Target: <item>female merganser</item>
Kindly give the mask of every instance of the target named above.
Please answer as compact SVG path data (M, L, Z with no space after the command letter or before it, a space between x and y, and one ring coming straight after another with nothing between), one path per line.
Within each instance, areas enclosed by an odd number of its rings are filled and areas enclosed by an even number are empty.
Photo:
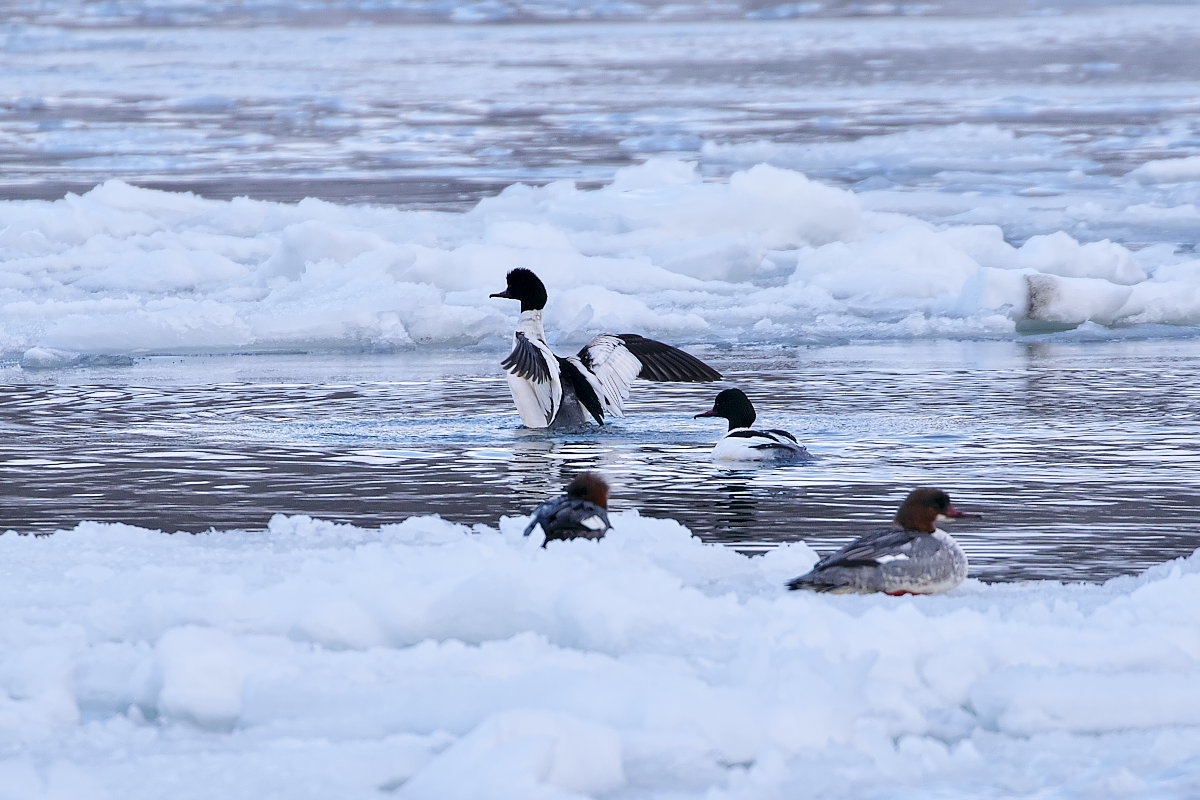
M729 424L728 432L714 447L712 457L717 460L757 460L788 461L811 457L805 447L799 445L795 437L786 431L777 429L754 429L750 427L756 419L755 407L740 389L727 389L719 393L711 410L698 414L693 418L710 417L721 417L727 419Z
M919 488L910 493L901 506L894 520L899 530L890 529L868 534L820 560L810 572L791 581L788 589L808 589L822 592L845 593L930 594L950 591L965 579L968 566L966 554L951 536L936 527L936 522L979 515L960 512L952 506L947 492L934 488Z
M584 472L577 475L567 486L563 496L544 502L536 508L525 532L526 536L530 535L536 527L540 527L545 535L543 546L551 540L565 540L577 538L600 539L611 528L606 510L609 488L607 483L598 473Z
M666 344L634 334L599 334L574 356L557 357L547 344L543 326L543 311L547 298L545 286L531 270L519 268L508 272L506 290L489 296L520 300L521 314L514 337L514 349L503 362L514 401L525 425L532 428L583 426L589 414L601 425L605 414L623 418L623 406L633 380L638 377L658 381L687 381L706 382L720 379L720 374L690 354Z

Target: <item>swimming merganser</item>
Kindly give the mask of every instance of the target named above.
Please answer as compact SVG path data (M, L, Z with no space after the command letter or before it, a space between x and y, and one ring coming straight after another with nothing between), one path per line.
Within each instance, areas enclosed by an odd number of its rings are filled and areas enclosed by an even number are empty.
M545 286L531 270L518 268L507 273L507 289L489 296L520 300L521 314L514 337L514 349L503 362L514 401L525 425L532 428L556 427L581 427L589 415L602 425L606 414L623 418L623 406L633 380L638 377L658 381L687 381L706 382L720 379L720 374L690 354L666 344L634 334L599 334L575 355L562 358L553 353L546 341L543 325L543 311L547 298Z
M894 519L897 528L870 533L818 561L810 572L791 581L788 589L807 589L823 592L844 593L931 594L950 591L966 578L968 564L966 554L950 535L936 527L936 522L980 515L963 513L954 508L947 493L936 488L919 488L909 493Z
M752 460L789 461L811 457L806 448L800 445L792 434L780 429L755 429L750 427L756 419L754 407L746 395L740 389L727 389L719 393L711 410L698 414L693 418L710 417L721 417L727 419L729 424L728 432L714 447L712 457L717 460Z
M600 539L611 528L607 514L608 484L598 473L584 472L577 475L567 486L564 495L543 503L536 508L525 532L526 536L530 535L536 527L540 527L545 535L543 546L551 540L565 540L577 538Z

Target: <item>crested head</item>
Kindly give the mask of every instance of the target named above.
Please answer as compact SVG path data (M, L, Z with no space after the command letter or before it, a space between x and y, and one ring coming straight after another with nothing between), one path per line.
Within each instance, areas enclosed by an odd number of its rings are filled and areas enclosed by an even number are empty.
M953 507L948 493L939 489L926 487L916 489L909 493L896 515L895 522L901 529L929 533L934 532L938 521L978 515L962 513Z
M708 417L721 417L729 420L729 429L750 427L756 419L756 414L752 403L741 390L735 388L721 391L717 396L711 410L698 414L693 418Z
M547 292L544 284L531 270L524 268L515 268L506 275L506 290L489 296L520 300L522 311L541 309L545 307L547 300Z
M566 494L570 497L585 500L606 509L609 491L609 487L606 481L598 472L583 472L576 475L566 487Z

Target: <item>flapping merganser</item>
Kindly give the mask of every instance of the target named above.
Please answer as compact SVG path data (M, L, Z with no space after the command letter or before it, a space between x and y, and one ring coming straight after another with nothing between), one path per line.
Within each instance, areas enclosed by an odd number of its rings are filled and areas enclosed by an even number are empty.
M539 526L545 535L545 542L578 538L600 539L611 528L607 514L608 484L598 473L584 472L577 475L567 486L564 495L543 503L536 508L524 533L527 537Z
M755 429L751 427L756 418L754 407L746 395L739 389L727 389L719 393L711 410L698 414L693 418L710 417L720 417L728 419L729 431L714 447L712 457L717 460L791 461L810 457L808 451L798 443L795 437L786 431L777 429Z
M936 522L979 515L960 512L952 506L947 492L933 488L919 488L911 492L900 507L894 521L897 528L870 533L820 560L810 572L791 581L788 589L807 589L823 592L844 593L931 594L950 591L966 578L968 564L966 554L950 535L936 527Z
M623 418L623 406L633 380L639 377L656 381L685 381L706 382L720 379L720 374L690 354L666 344L634 334L599 334L574 356L557 357L546 342L543 324L543 311L547 298L545 286L531 270L519 268L508 272L506 290L490 296L520 300L521 314L514 337L514 349L503 362L515 403L525 425L532 428L583 426L590 416L602 425L606 414Z

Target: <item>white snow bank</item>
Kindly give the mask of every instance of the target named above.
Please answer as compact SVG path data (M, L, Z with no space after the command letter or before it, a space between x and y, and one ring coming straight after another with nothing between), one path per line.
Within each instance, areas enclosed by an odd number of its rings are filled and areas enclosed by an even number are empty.
M1146 183L1171 183L1200 181L1200 156L1187 157L1155 160L1146 162L1133 170L1128 174Z
M1200 281L1167 246L1134 254L1113 241L1081 242L1062 232L1032 238L1017 248L995 226L934 226L908 215L865 210L857 195L809 179L799 172L759 164L720 182L704 182L691 163L657 159L619 172L611 186L588 191L564 181L537 188L517 184L463 213L417 212L307 200L291 205L237 199L229 202L147 190L114 181L56 202L0 202L0 351L139 352L314 347L353 349L424 345L456 347L485 342L504 348L517 313L513 304L489 298L512 266L530 266L547 281L551 294L547 323L552 336L578 342L599 331L638 332L679 341L809 341L815 338L1010 335L1025 322L1200 325ZM1057 291L1050 319L1030 300L1029 280L1050 276Z
M375 531L299 517L273 519L268 530L185 535L90 523L47 537L0 535L0 604L0 797L245 798L469 798L623 798L1192 796L1200 790L1200 707L1193 689L1200 677L1200 554L1103 585L967 583L946 596L918 598L828 596L784 591L784 581L811 566L816 554L800 542L752 559L699 541L676 523L622 512L607 539L551 544L521 537L524 519L503 519L498 530L419 516Z
M20 358L20 366L27 370L52 370L67 367L120 366L129 366L133 364L133 359L120 355L96 354L87 354L40 347L34 347L24 352Z

